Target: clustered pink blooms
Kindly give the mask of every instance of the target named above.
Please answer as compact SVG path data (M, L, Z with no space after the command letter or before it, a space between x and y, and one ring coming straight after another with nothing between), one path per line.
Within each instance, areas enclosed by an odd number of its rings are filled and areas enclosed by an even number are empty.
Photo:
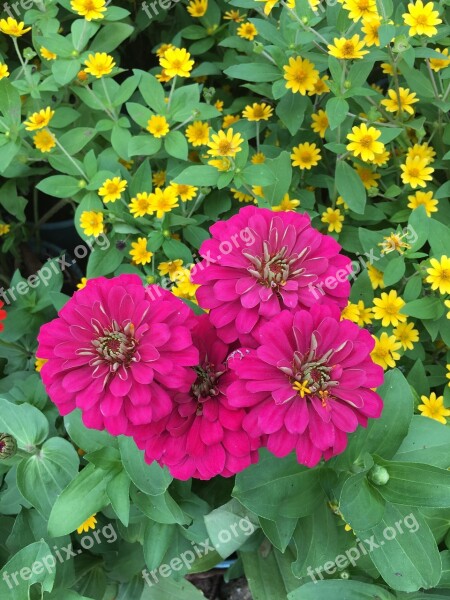
M138 276L124 275L108 280L102 277L88 281L86 287L74 294L55 320L41 327L37 356L48 360L41 371L46 390L63 415L80 407L86 427L132 436L149 464L156 461L178 479L230 477L256 462L261 445L280 458L295 450L299 462L310 467L345 450L348 434L381 414L382 400L373 389L382 384L383 370L369 358L374 342L370 334L351 322L340 320L341 310L348 300L350 284L339 275L350 265L336 241L312 228L309 217L292 212L278 212L247 206L226 222L217 223L210 229L213 237L202 244L200 253L204 260L196 266L194 277L199 305L210 312L199 317L172 293L157 286L144 286Z

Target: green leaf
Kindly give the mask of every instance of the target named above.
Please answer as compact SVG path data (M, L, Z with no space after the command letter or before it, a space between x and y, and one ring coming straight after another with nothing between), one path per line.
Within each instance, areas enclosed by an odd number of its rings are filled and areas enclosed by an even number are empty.
M404 130L402 128L386 127L379 127L379 131L381 132L381 136L377 140L383 143L386 144L390 142L400 135Z
M169 155L181 160L187 160L188 156L188 144L186 139L184 135L179 131L171 131L165 138L164 142L164 146L165 150Z
M325 112L326 112L329 122L330 129L333 130L337 128L345 119L349 110L349 104L345 99L341 98L330 98L327 103Z
M111 245L106 249L98 248L94 248L89 256L86 274L87 278L91 278L108 275L114 271L121 263L124 257L124 253L115 247L115 245Z
M129 142L128 149L128 155L131 157L138 155L145 156L151 156L157 153L160 149L162 144L161 139L153 137L149 134L143 134L136 137L131 138Z
M165 492L173 479L166 468L161 468L155 461L150 465L144 461L144 455L142 451L138 449L133 439L125 436L119 436L119 447L124 468L135 485L144 492L152 496L157 496Z
M143 548L146 565L149 570L157 569L163 562L164 557L171 544L176 531L176 526L172 524L164 524L148 520L144 531L143 542Z
M21 121L21 104L20 95L17 89L6 79L0 80L0 110L6 123L11 127L18 127ZM4 150L2 150L3 155Z
M23 449L30 449L40 444L46 439L49 429L48 422L44 415L36 408L28 404L16 405L0 397L0 431L11 434L17 441L18 446Z
M110 23L103 26L90 45L89 51L94 52L104 52L109 53L116 49L122 42L131 36L134 31L134 27L131 25L123 23Z
M353 168L342 160L338 160L336 165L335 182L337 190L351 210L359 214L363 214L365 209L366 199L366 192L360 177Z
M265 451L261 451L261 457L259 463L251 466L236 476L236 482L232 495L250 510L262 517L273 520L280 516L291 518L301 517L311 513L319 501L324 498L324 493L320 485L319 476L319 469L309 469L298 464L295 453L280 459Z
M275 520L269 520L262 517L259 517L260 526L266 536L275 547L282 552L284 552L290 542L297 524L299 519L293 519L284 517L280 517Z
M86 19L77 19L71 24L72 40L75 49L80 52L84 49L88 42L95 34L100 28L100 24L90 21L86 21Z
M241 64L233 65L224 70L225 74L232 78L244 80L248 82L268 82L272 83L276 80L281 78L281 74L278 68L266 63L247 63L245 64Z
M42 540L31 544L22 549L9 560L4 566L0 572L0 578L8 600L29 600L30 596L29 588L34 585L44 592L51 592L53 588L56 572L53 563L57 561L54 557L50 560L52 554L48 545ZM17 585L11 577L12 573L16 576ZM22 575L18 578L19 573Z
M146 72L139 70L133 70L134 73L140 76L139 90L148 106L156 113L161 114L165 113L167 106L165 99L165 95L164 88L154 76Z
M259 526L250 520L247 511L237 500L233 499L214 510L204 517L206 528L210 539L216 550L222 558L226 558L241 547Z
M328 600L395 600L394 596L384 588L367 583L354 580L345 581L333 580L316 581L307 583L288 595L288 600Z
M362 472L349 477L342 487L339 503L339 507L346 522L354 529L363 528L370 528L375 526L380 522L384 515L386 502L378 492L378 488L371 486L366 477L366 473Z
M81 66L81 62L78 60L72 58L70 59L59 58L52 62L52 73L55 80L57 84L61 86L65 86L76 78L77 74L80 70Z
M95 136L97 133L94 128L82 127L78 127L80 128L75 128L68 131L61 136L60 141L63 146L69 154L75 154L85 147Z
M157 574L157 581L156 583L152 577L145 581L149 585L145 585L139 600L160 600L164 597L164 600L205 600L203 593L192 584L185 579L176 580L173 578L163 578Z
M289 152L284 151L275 159L266 161L265 165L274 177L275 179L275 183L265 188L264 192L266 201L272 206L280 203L286 193L288 193L292 179L292 166Z
M446 469L448 466L448 457L450 450L450 428L449 428L433 419L425 417L421 415L415 415L412 420L409 431L393 458L395 461L408 462L423 463Z
M125 471L120 471L116 476L107 483L106 492L112 506L118 517L125 527L127 527L129 523L130 509L130 499L129 495L130 485L130 479Z
M311 105L311 101L305 96L303 96L289 92L285 95L282 98L276 106L276 113L284 124L288 129L291 135L295 135L299 130L303 122L306 108Z
M298 586L298 581L293 575L290 566L294 557L289 547L283 555L274 548L268 550L262 555L260 551L246 552L241 552L240 556L242 560L245 574L247 578L252 596L256 600L280 600L287 597L287 594Z
M109 434L108 432L89 428L85 426L82 420L81 411L76 409L64 417L64 425L72 441L81 449L85 452L92 452L108 446L117 447L117 439Z
M400 311L402 314L421 319L438 319L443 314L444 310L443 302L438 298L426 297L416 300L414 300L405 304Z
M18 466L17 475L17 483L21 493L39 512L44 518L48 518L56 498L62 491L74 478L78 472L79 460L77 453L71 444L64 439L54 437L45 442L39 452L22 461Z
M433 253L437 258L443 255L450 256L450 231L449 227L438 221L430 217L429 222L429 242Z
M404 258L401 256L397 256L390 261L384 271L383 278L385 286L389 287L395 284L400 281L404 274L406 269L405 262Z
M174 180L175 183L178 183L197 186L216 186L219 178L220 172L215 167L207 165L201 165L197 166L191 166L182 171Z
M189 242L195 249L199 249L202 243L207 239L209 239L210 236L208 231L201 227L196 226L192 225L187 225L183 230L183 236L187 242Z
M73 177L65 175L54 175L41 180L36 186L37 189L51 196L59 198L65 198L72 197L80 191L79 180Z

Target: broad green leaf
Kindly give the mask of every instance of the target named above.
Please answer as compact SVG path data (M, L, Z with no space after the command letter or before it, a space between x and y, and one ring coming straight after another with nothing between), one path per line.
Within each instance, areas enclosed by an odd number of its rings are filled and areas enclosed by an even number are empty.
M49 428L48 422L44 415L36 408L28 404L24 404L16 405L0 397L0 431L10 434L15 437L20 448L31 450L35 446L41 444L46 438L48 434Z
M113 272L121 264L124 257L124 252L118 249L114 244L105 249L94 247L94 248L89 256L86 274L87 278L92 278L101 276L105 276Z
M89 50L92 52L104 52L109 53L116 49L123 41L130 37L134 30L132 25L124 23L110 23L103 26L90 45Z
M295 135L299 130L303 122L306 109L311 105L311 101L305 96L303 96L289 92L279 101L276 107L276 113L287 128L291 135Z
M205 600L203 593L192 584L185 579L176 580L165 575L166 579L160 574L156 574L156 580L149 575L146 580L146 584L139 600L160 600L164 597L164 600ZM173 568L168 569L173 573L176 573ZM178 567L178 563L175 565Z
M149 570L157 569L162 563L165 555L170 546L176 531L176 525L172 524L163 524L148 520L144 531L143 544L144 555L146 564Z
M292 166L289 152L284 151L276 158L270 161L266 161L265 164L275 178L275 183L266 187L264 190L264 196L270 206L280 203L286 193L288 193L292 179Z
M286 598L288 593L294 590L298 585L298 581L293 575L290 566L294 557L292 551L288 548L284 554L282 554L274 548L269 547L263 557L260 550L251 552L241 552L240 556L242 560L246 577L247 578L252 596L256 600L280 600Z
M210 539L216 550L222 558L226 558L239 549L259 526L251 520L246 509L237 500L233 499L214 510L204 517L207 531Z
M130 479L125 471L120 471L114 478L109 481L106 488L106 492L112 506L118 517L125 527L127 527L129 522L130 508L130 499L129 495L130 483Z
M81 189L79 185L80 180L67 175L54 175L41 180L36 186L36 188L49 195L59 198L66 198L71 197L78 193Z
M404 439L393 458L394 461L422 463L445 469L449 466L450 440L450 428L432 419L424 417L421 415L415 415L412 420L410 428L407 435Z
M149 134L143 134L136 137L131 138L128 145L128 153L130 157L138 155L147 156L151 156L155 154L160 150L161 146L161 141L159 138L155 138Z
M45 592L51 592L53 588L56 573L55 568L56 560L47 544L42 540L25 547L16 554L8 561L0 572L0 579L3 590L2 595L9 600L28 600L30 596L29 588L35 583Z
M166 468L161 468L155 461L150 465L145 462L143 452L139 450L132 438L121 436L119 438L119 444L123 465L126 471L133 482L140 490L152 496L157 496L165 492L173 479Z
M386 502L378 492L377 488L371 485L367 479L366 473L362 472L351 476L345 483L342 488L339 500L339 507L347 523L354 529L372 527L376 526L380 522L384 515Z
M167 153L175 158L182 160L187 160L188 154L188 144L185 136L179 131L172 131L165 137L164 144L164 148Z
M403 314L420 319L431 319L436 320L444 313L444 303L438 298L426 297L416 300L414 300L405 304L400 311Z
M366 192L360 177L353 168L342 160L338 160L336 166L335 181L336 187L340 195L348 205L351 210L359 214L363 214L364 212L366 201Z
M175 183L200 186L215 186L219 180L220 172L215 167L207 165L200 165L198 166L191 166L182 171L174 180Z
M267 63L246 63L244 64L238 64L231 66L224 70L225 74L232 78L244 80L248 82L269 82L273 83L276 79L280 79L282 76L278 68Z
M337 128L345 119L349 110L349 104L345 99L341 98L330 98L326 105L326 112L329 122L330 129L333 130Z
M325 580L321 581L310 582L302 586L288 595L288 600L386 600L395 600L394 596L384 588L367 583L356 581Z
M284 552L291 540L295 529L299 520L285 517L280 517L275 520L269 520L259 516L259 523L265 535L276 548L282 552Z

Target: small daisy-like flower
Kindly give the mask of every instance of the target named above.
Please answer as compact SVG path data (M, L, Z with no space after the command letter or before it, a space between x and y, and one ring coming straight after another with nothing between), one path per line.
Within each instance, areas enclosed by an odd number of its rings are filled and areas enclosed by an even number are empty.
M418 330L414 329L414 323L409 323L405 322L399 324L392 332L401 343L404 350L413 350L413 344L419 340L419 334Z
M44 365L48 362L47 359L37 358L36 357L35 364L35 371L39 373Z
M83 63L86 65L85 72L90 74L96 77L96 78L100 78L111 73L113 69L116 64L113 57L104 52L100 53L96 52L95 54L89 54L88 59Z
M313 143L305 142L296 147L294 147L291 156L293 167L297 166L301 169L309 170L318 164L321 158L320 149Z
M254 39L258 34L258 32L254 24L250 22L246 22L239 26L237 30L237 32L238 36L244 39L251 41L255 40Z
M96 526L97 522L96 515L98 513L95 513L91 516L83 523L77 528L77 533L80 534L86 532L87 532L91 529L94 530Z
M25 28L24 22L19 22L13 18L9 17L6 19L0 19L0 32L13 37L20 37L26 33L31 30L31 27Z
M146 129L148 131L156 138L162 138L166 136L169 132L170 128L166 118L160 115L152 115L148 121Z
M315 133L318 133L321 138L324 138L326 131L329 126L329 121L327 115L325 111L321 109L318 112L311 115L312 121L311 127Z
M9 77L10 73L9 74L8 66L5 64L0 62L0 79L1 81L4 77L5 78Z
M139 237L136 242L132 242L131 245L132 248L129 253L133 260L136 265L144 265L151 262L152 255L154 254L147 249L147 239L143 237Z
M343 4L343 8L349 11L349 18L355 22L359 21L361 19L365 18L369 18L378 16L377 9L376 0L345 0Z
M421 398L422 404L418 405L418 410L420 411L421 415L436 420L441 423L445 425L447 421L446 417L450 416L450 410L445 407L443 401L443 396L437 397L435 392L432 392L429 397L422 395Z
M408 198L409 201L407 206L413 210L417 209L418 207L424 205L426 213L428 217L431 217L432 213L438 211L437 207L439 203L438 200L433 198L433 191L425 192L421 191L417 191L414 195L409 195Z
M233 166L231 159L230 159L226 157L222 157L217 159L212 159L208 161L208 164L214 167L219 171L222 172L226 172L230 170Z
M439 290L439 294L450 294L450 258L443 254L439 260L435 258L430 259L430 266L426 271L428 275L425 281L431 284L432 290Z
M78 13L80 16L84 16L87 21L105 18L103 14L106 10L106 4L105 0L71 0L70 4L73 11Z
M176 281L177 277L183 273L183 261L180 259L175 259L175 260L159 263L158 268L159 274L162 276L169 275L169 277L172 281Z
M160 66L164 69L166 74L171 78L176 76L185 77L189 77L194 64L194 60L191 60L191 54L184 48L177 48L173 47L167 49L162 57L160 57Z
M396 251L400 254L403 254L404 250L411 248L410 244L404 241L403 238L407 236L407 233L401 234L396 233L392 232L389 236L384 237L382 242L378 245L382 248L381 253L383 255L388 254L391 252Z
M119 177L114 177L114 178L105 180L105 181L99 189L98 192L99 196L101 196L104 203L113 202L120 199L121 195L127 187L127 181L123 180Z
M42 109L39 111L32 114L27 121L24 122L26 131L33 131L42 129L45 127L47 127L55 113L50 107L45 108L47 109Z
M413 116L414 112L413 104L419 102L415 92L411 92L408 88L399 87L399 95L395 89L389 89L388 92L389 98L381 101L382 104L388 112L396 112L398 113L403 111Z
M82 211L80 219L80 225L83 231L86 236L92 236L96 237L104 232L103 214L102 212L88 211Z
M435 36L437 32L437 27L435 27L443 22L439 17L439 12L434 9L434 2L428 2L425 6L422 0L418 0L414 3L408 4L408 12L402 15L405 24L410 27L409 32L409 36L422 35L429 37Z
M367 190L373 187L378 187L378 181L382 176L371 169L357 164L353 166L355 166L356 171L361 179L365 188Z
M224 106L224 102L221 100L219 99L215 101L214 106L215 108L221 112L223 111Z
M340 38L334 38L334 45L328 45L328 51L330 55L343 60L347 60L362 59L364 55L368 54L368 50L363 50L365 44L364 40L360 40L359 35L355 34L352 38L348 39L344 37Z
M8 234L11 228L12 227L8 224L0 223L0 236L2 236Z
M349 320L355 323L357 323L359 319L359 309L357 305L350 302L348 302L341 312L341 320L345 320L343 319Z
M384 152L379 153L375 153L375 155L371 163L377 166L382 166L386 165L390 157L390 152L387 150L382 151Z
M169 49L173 49L176 47L169 43L162 43L158 48L155 53L159 58L163 57L165 52Z
M78 290L82 289L86 286L88 279L86 277L82 277L82 278L78 284L76 286Z
M377 141L382 132L374 127L368 127L364 122L359 126L352 126L352 133L347 134L347 138L350 142L347 146L347 150L351 152L356 157L361 156L361 159L366 162L374 160L375 154L382 153L385 149L383 142Z
M254 199L252 195L246 193L241 191L234 188L229 188L233 195L233 198L237 200L242 203L247 203L254 202Z
M185 132L187 140L195 147L208 144L209 139L209 127L208 123L203 122L199 121L195 121L187 127Z
M401 177L404 184L409 184L414 189L418 187L426 188L426 182L432 180L432 174L435 170L427 165L430 163L426 159L422 159L417 156L413 159L407 158L405 164L400 165L401 171L402 169Z
M367 272L373 289L375 290L379 288L381 289L385 288L384 280L383 277L383 273L371 264L367 264Z
M44 47L41 47L39 51L42 57L47 60L53 60L57 59L57 54L53 52L52 52Z
M406 305L405 304L404 300L398 296L396 290L391 290L388 294L384 292L382 293L380 298L376 298L373 300L374 308L372 309L374 318L382 321L382 326L385 327L392 325L395 327L400 323L406 322L407 316L400 313L401 308Z
M205 15L207 11L208 7L208 0L191 0L187 6L187 10L190 15L195 18L199 18Z
M392 64L388 63L381 63L382 73L385 74L392 76L394 75L394 68ZM398 70L397 73L399 73Z
M221 129L217 134L213 134L208 144L209 149L207 153L214 157L218 156L225 157L233 157L243 149L241 147L244 141L240 133L234 134L233 129L230 128L225 132Z
M129 205L130 212L135 218L142 217L146 216L151 214L150 205L150 200L149 195L146 191L141 193L137 193L136 197L133 197Z
M414 144L414 146L408 149L407 154L407 159L413 159L417 157L426 161L427 165L433 162L436 155L436 153L434 149L426 143L420 144Z
M367 47L376 46L380 46L379 31L382 21L379 16L372 16L367 18L363 18L362 22L362 26L361 31L365 34L364 38L364 42Z
M52 148L56 146L55 138L52 133L46 129L44 129L37 132L33 137L33 142L36 148L43 153L50 152Z
M322 213L321 220L322 222L327 224L328 232L333 232L340 233L342 230L342 224L344 220L344 216L341 213L339 209L333 209L330 207L328 207L325 212Z
M197 196L198 187L186 184L180 184L172 182L170 184L175 190L176 194L182 202L186 202L191 200Z
M222 122L222 129L224 130L230 127L236 123L241 119L240 115L225 115Z
M253 105L247 105L243 111L242 116L249 121L255 121L268 120L273 114L273 108L265 103L253 103Z
M337 206L342 206L343 210L345 211L349 210L349 206L348 205L341 196L338 196L336 203Z
M401 344L394 335L389 335L384 331L379 338L373 336L375 340L375 346L371 353L371 357L374 362L379 365L385 370L388 368L394 368L397 362L400 358L400 354L396 351L401 348Z
M241 15L239 11L237 10L231 10L226 12L225 12L223 17L225 21L226 20L235 21L233 22L239 23L243 22L243 21L246 16L247 15Z
M289 211L293 211L300 206L300 200L296 199L291 199L288 193L286 193L279 205L272 206L272 211L274 212Z
M251 159L252 164L264 164L264 163L266 160L266 156L261 152L254 154Z
M170 186L163 190L160 188L156 188L154 192L149 195L149 200L150 204L149 208L150 214L156 213L156 218L163 218L166 213L171 211L175 208L179 206L177 194L175 188Z
M330 92L330 88L328 86L327 82L330 76L326 75L321 78L319 77L316 82L315 82L312 90L308 92L308 96L317 95L321 95Z
M358 318L356 322L360 327L364 327L367 325L372 323L373 316L372 307L365 307L363 300L359 300L357 304L358 312Z
M171 288L171 292L177 297L187 299L197 304L196 292L200 285L193 283L191 275L192 266L191 269L187 268L182 268L180 273L175 277L176 285Z
M286 81L286 88L291 90L294 93L299 93L304 96L308 93L317 93L315 90L315 86L319 79L319 71L315 67L313 63L298 56L295 58L293 57L289 58L289 64L284 66L284 78Z
M445 68L450 65L449 50L448 48L440 49L436 48L435 50L441 54L443 58L430 58L429 61L430 66L433 71L437 72Z
M162 69L160 73L155 75L156 79L161 83L164 83L169 82L172 78L168 75L164 69Z
M157 171L152 174L152 182L155 187L162 187L165 185L166 179L166 171L162 170L158 171Z

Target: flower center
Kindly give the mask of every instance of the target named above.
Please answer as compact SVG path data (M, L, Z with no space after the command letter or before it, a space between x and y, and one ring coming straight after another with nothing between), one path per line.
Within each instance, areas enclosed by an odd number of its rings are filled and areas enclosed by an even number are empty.
M301 70L297 70L294 76L296 82L297 81L299 83L303 83L307 77L307 73L304 72L306 71Z
M362 137L360 141L360 145L365 148L369 148L371 145L373 140L371 136L367 135L366 135Z
M427 19L427 15L422 14L416 16L416 23L420 25L427 25L428 20Z
M125 328L120 328L117 322L113 321L111 328L103 330L103 334L91 342L101 360L111 364L112 371L116 371L121 365L128 366L135 358L135 353L137 345L137 341L134 336L135 329L133 324L129 323Z
M279 251L274 254L270 253L268 242L264 240L263 245L263 257L257 257L243 251L244 256L250 260L252 266L248 268L248 272L256 278L260 284L278 291L280 286L284 286L289 278L294 277L303 273L305 269L301 268L297 269L291 271L293 264L305 255L309 251L308 247L304 249L300 255L295 254L291 256L287 256L287 247L283 246Z
M218 145L218 149L221 155L226 155L231 152L232 148L232 146L230 142L226 139L225 140L221 140Z
M352 42L351 41L347 41L342 47L342 51L343 55L348 57L353 56L354 52L354 46Z
M420 174L420 170L417 168L413 167L409 169L409 173L410 177L414 178L418 178Z
M197 374L197 378L191 388L191 393L197 402L196 416L202 416L203 412L203 404L212 397L218 396L220 392L217 386L220 377L223 373L223 371L216 372L215 365L206 361L204 364L195 368Z

